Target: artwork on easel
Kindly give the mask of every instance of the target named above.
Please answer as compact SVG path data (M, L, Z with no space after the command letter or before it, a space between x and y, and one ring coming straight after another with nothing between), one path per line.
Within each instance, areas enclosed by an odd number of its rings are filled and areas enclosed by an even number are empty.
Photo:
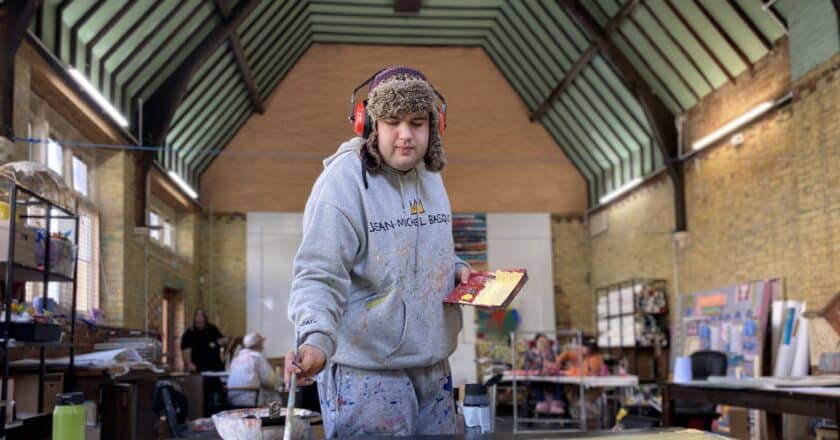
M677 318L672 333L673 356L689 356L697 350L710 350L721 351L727 355L727 377L762 377L763 363L771 360L762 358L769 328L770 308L772 300L782 298L782 279L775 278L766 280L756 281L704 291L679 295L677 299ZM722 405L719 412L723 415L715 423L714 430L718 432L729 432L728 407ZM757 411L750 411L751 428L754 438L757 434Z
M674 329L672 341L675 356L688 356L697 350L713 350L727 353L727 375L734 377L761 377L762 365L762 357L768 325L771 298L781 297L782 284L780 279L769 279L704 291L680 295L677 302L678 320Z

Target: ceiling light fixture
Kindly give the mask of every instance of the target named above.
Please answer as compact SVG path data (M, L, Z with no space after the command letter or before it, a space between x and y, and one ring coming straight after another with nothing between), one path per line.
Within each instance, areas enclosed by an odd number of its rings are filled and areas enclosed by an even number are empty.
M68 71L70 75L95 101L122 127L128 127L128 120L115 108L111 104L88 80L81 72L72 67L68 67Z

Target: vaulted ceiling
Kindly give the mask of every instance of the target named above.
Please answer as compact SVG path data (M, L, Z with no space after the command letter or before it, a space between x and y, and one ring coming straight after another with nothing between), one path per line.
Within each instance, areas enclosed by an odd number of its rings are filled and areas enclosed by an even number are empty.
M196 187L200 177L251 114L264 112L264 101L312 43L473 46L483 48L532 112L532 120L541 122L587 180L590 205L597 205L600 197L629 182L663 169L666 161L649 115L627 70L633 70L669 116L683 114L706 95L728 83L767 54L786 32L786 19L796 0L423 0L419 12L396 12L393 0L43 0L29 30L64 66L77 68L130 122L130 130L145 144L165 146L156 159ZM601 35L629 61L625 66L606 50Z

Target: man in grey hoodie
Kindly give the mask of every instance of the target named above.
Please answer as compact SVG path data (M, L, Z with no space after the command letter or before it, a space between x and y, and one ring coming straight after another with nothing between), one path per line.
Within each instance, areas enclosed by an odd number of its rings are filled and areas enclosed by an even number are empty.
M445 162L440 135L443 127L435 91L421 72L407 67L389 67L372 77L366 108L369 124L362 135L342 144L336 153L324 161L324 169L313 188L304 212L303 239L294 262L294 278L288 311L300 345L296 362L286 362L286 379L293 372L306 379L318 374L319 394L327 437L381 434L401 435L454 434L455 428L451 376L447 359L455 349L462 324L459 307L442 303L457 281L464 282L469 278L469 267L454 255L450 204L440 174ZM287 359L295 359L290 350Z

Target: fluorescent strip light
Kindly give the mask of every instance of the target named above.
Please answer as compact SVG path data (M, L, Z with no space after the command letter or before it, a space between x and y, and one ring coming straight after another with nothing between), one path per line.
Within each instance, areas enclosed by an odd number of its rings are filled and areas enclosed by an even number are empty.
M68 66L68 71L72 78L93 98L121 127L128 127L128 120L115 108L111 104L88 80L83 74L74 68Z
M777 101L771 100L762 103L716 130L708 135L698 140L692 144L692 149L695 151L702 149L718 141L734 131L754 120L774 107Z
M643 182L643 178L639 177L632 180L611 192L602 196L599 200L601 204L605 204L628 192Z
M193 199L197 199L198 197L197 193L193 190L191 186L184 181L180 176L173 171L168 171L168 174L173 180L187 195Z

